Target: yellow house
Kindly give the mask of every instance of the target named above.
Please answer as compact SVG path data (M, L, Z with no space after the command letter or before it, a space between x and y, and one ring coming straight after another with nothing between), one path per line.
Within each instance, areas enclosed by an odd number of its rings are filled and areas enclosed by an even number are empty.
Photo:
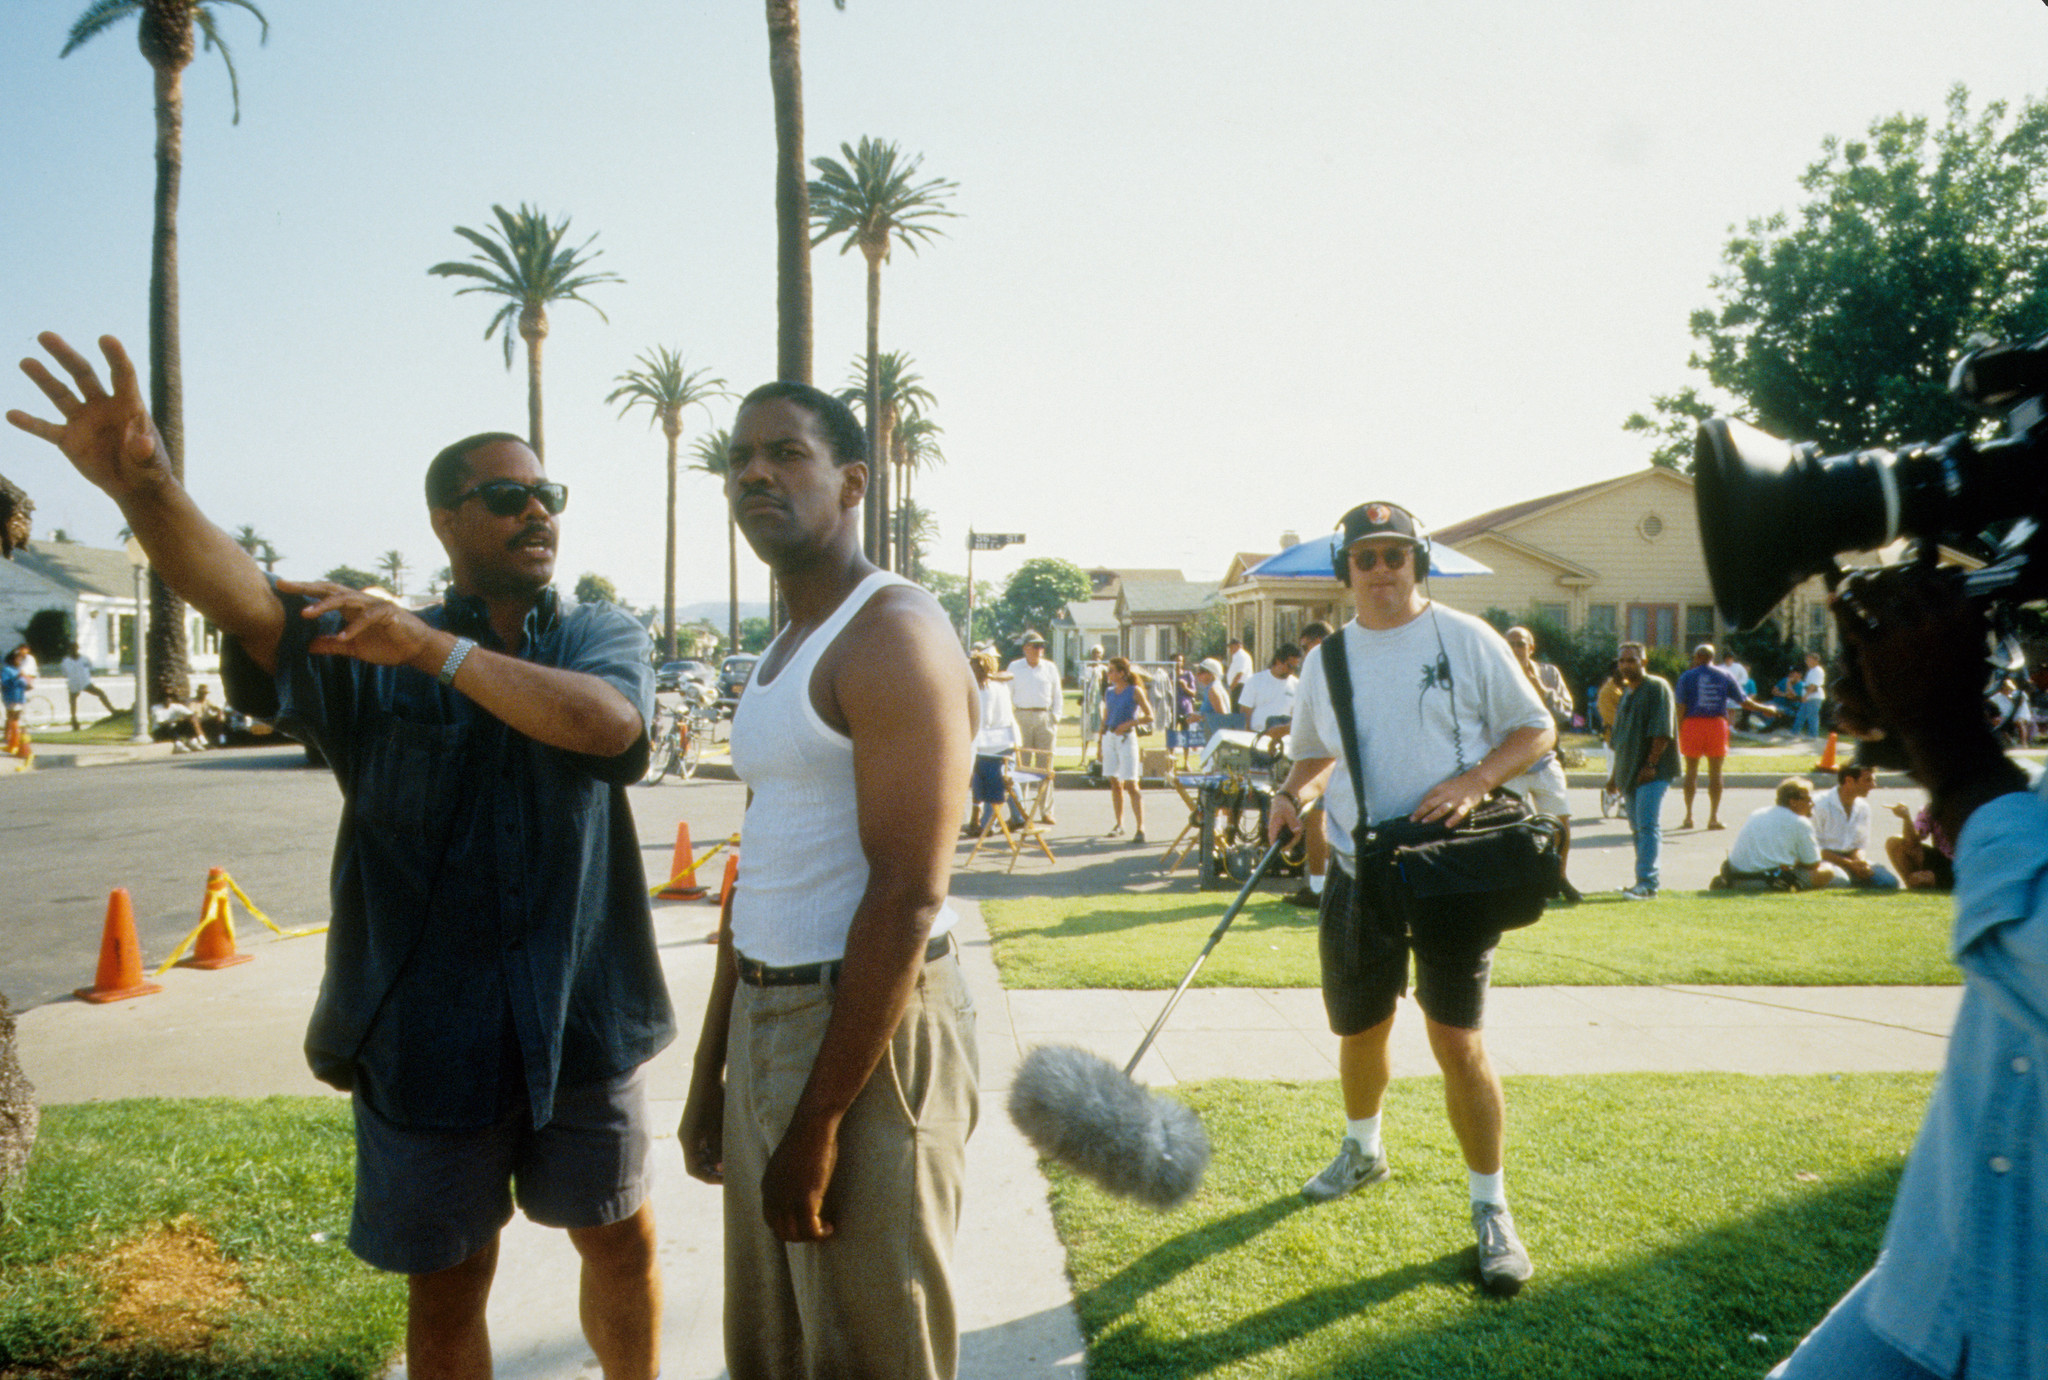
M1517 615L1536 614L1564 627L1679 651L1722 638L1728 630L1716 612L1699 536L1691 476L1655 467L1503 507L1432 530L1431 537L1489 567L1492 574L1434 580L1429 593L1447 606L1478 614L1496 607ZM1234 627L1257 628L1260 648L1269 648L1313 616L1338 622L1351 615L1348 594L1334 578L1246 579L1246 558L1233 563L1222 592ZM1816 577L1803 583L1773 612L1781 631L1827 656L1835 643L1824 583Z

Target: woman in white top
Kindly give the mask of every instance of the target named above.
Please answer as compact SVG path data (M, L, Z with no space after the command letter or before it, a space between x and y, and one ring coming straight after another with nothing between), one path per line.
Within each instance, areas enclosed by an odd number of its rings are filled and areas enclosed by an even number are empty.
M969 660L978 686L979 730L973 745L975 759L970 794L975 807L975 818L968 828L970 835L986 832L993 822L995 810L1005 799L1004 764L1020 739L1006 676L998 672L995 657L987 652L976 652ZM1023 822L1012 809L1011 826L1020 827Z

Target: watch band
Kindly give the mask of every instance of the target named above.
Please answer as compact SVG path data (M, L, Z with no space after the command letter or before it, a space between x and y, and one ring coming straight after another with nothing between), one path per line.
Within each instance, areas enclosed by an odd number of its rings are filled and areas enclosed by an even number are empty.
M471 651L475 649L477 644L471 639L458 636L455 641L437 677L440 684L444 686L451 686L459 669Z

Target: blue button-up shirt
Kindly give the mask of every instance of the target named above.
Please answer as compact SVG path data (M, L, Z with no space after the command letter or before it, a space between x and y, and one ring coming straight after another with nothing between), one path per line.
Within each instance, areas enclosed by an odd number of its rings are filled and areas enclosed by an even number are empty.
M286 626L271 678L233 647L225 666L230 702L320 746L345 798L335 850L325 975L305 1043L310 1065L323 1082L357 1090L387 1119L425 1130L487 1126L525 1102L536 1127L551 1119L555 1088L626 1073L673 1039L674 1021L654 942L644 867L624 788L645 769L647 736L618 758L595 758L534 742L425 673L307 652L312 636L339 629L338 614L313 622L298 616L303 599L286 598ZM548 589L527 618L516 655L538 664L594 675L614 686L648 719L654 698L646 634L611 604L584 604L564 616ZM453 596L420 617L501 651L481 600Z
M1868 1293L1867 1321L1873 1329L1922 1365L1942 1375L1959 1374L1966 1354L1970 1380L2035 1380L2048 1375L2048 1160L2043 1109L2048 1100L2048 803L2031 794L2012 792L1977 808L1962 831L1955 859L1956 909L1951 954L1965 974L1965 988L1944 1068L1903 1177L1882 1254Z

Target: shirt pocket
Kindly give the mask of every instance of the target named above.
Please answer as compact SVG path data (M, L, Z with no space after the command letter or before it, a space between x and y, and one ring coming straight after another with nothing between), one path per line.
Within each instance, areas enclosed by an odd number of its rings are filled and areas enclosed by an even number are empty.
M373 708L358 721L355 736L355 803L357 819L390 846L409 851L416 848L428 857L440 855L456 823L472 730L462 723L416 721L382 708Z

